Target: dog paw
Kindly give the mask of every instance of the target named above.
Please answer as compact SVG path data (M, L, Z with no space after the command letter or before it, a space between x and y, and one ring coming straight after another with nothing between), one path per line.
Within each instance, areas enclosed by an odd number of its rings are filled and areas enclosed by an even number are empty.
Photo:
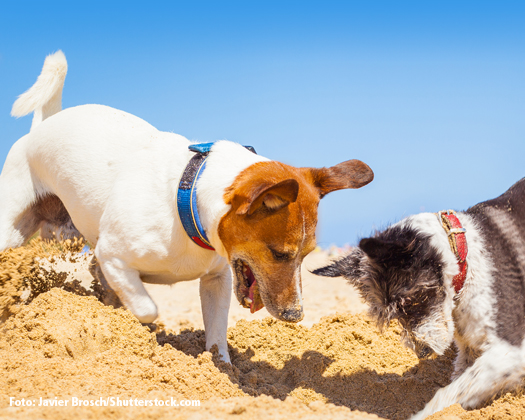
M152 307L146 308L131 309L132 312L142 324L149 324L154 322L158 316L158 311L156 306L152 301Z

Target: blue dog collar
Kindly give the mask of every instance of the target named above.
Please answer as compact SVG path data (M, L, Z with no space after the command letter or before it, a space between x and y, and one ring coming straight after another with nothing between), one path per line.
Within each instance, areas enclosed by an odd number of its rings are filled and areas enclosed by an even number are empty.
M197 206L197 193L196 188L197 182L204 171L210 150L214 143L203 143L199 144L192 144L187 148L196 153L190 160L185 169L179 185L177 196L177 202L179 217L185 231L192 241L201 247L210 250L215 250L211 244L200 221ZM256 153L252 146L243 146L254 153Z

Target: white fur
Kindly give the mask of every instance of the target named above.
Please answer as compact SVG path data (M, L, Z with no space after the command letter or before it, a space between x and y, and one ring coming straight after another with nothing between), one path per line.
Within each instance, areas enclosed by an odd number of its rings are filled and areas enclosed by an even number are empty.
M524 346L514 347L501 340L494 343L480 356L458 377L449 385L437 391L431 401L427 403L424 409L412 417L412 420L420 420L455 403L459 403L466 408L472 408L495 396L499 390L511 388L519 383L525 373L523 361L525 356Z
M41 75L35 85L16 101L12 114L19 116L35 110L32 131L19 140L11 149L0 177L0 197L9 197L0 201L0 250L22 245L31 230L35 231L39 226L24 226L20 221L38 198L47 194L56 194L65 205L76 227L95 248L95 254L107 282L125 305L144 323L152 322L157 316L157 308L141 282L169 284L200 278L200 291L206 335L206 349L216 343L224 360L229 361L226 339L227 318L231 293L231 274L225 249L218 235L219 222L229 209L223 198L225 191L241 171L256 162L267 160L232 142L220 141L213 146L204 172L197 185L198 205L201 221L211 243L217 252L204 249L193 243L184 231L177 212L177 190L182 173L193 153L188 150L189 140L179 135L159 131L141 119L119 110L99 105L85 105L67 109L47 118L60 107L60 96L67 66L63 54L59 52L47 58Z
M452 342L454 329L451 315L445 305L445 307L438 311L433 312L429 317L416 328L413 331L414 336L419 340L424 342L430 346L437 355L443 355Z
M454 331L454 340L458 349L452 383L438 391L424 409L411 418L418 420L424 418L455 403L459 403L466 408L472 408L492 397L499 391L516 384L525 373L524 359L525 353L525 346L514 347L498 337L496 333L495 313L496 301L493 289L493 265L485 250L485 245L475 221L466 213L458 213L457 215L466 231L468 250L467 262L468 266L467 276L463 287L456 299L452 284L452 277L459 272L457 261L451 249L445 232L436 215L425 213L408 218L402 223L409 223L420 231L431 235L431 243L441 252L444 263L445 283L447 294L442 314L446 317L449 331ZM425 327L426 331L432 336L432 331Z
M468 250L467 262L468 266L467 275L463 289L459 292L458 302L454 310L454 317L456 324L456 330L461 332L461 335L456 334L456 343L459 348L466 344L471 351L482 352L493 342L498 339L495 333L496 326L495 319L495 313L496 301L493 289L493 265L486 252L484 241L473 219L465 213L458 213L458 217L466 231ZM456 374L459 373L460 367L456 365Z
M18 98L15 102L12 108L11 115L15 117L21 117L34 112L31 130L45 119L61 110L62 91L67 71L67 62L64 53L60 50L55 53L46 57L42 71L35 84Z

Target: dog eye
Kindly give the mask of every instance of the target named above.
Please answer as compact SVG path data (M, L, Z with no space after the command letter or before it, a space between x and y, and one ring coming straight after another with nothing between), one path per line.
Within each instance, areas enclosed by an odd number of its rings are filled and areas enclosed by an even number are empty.
M291 259L292 258L291 254L287 253L279 252L270 248L270 250L275 260L280 261L286 261Z

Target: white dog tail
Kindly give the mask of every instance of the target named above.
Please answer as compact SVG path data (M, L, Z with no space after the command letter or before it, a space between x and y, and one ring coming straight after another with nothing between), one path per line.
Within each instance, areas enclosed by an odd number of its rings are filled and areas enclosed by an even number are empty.
M34 112L31 130L44 120L49 117L61 111L62 107L62 92L65 79L67 72L67 62L65 56L61 50L60 50L46 57L42 71L34 85L20 96L15 102L11 111L11 115L15 117L21 117Z

